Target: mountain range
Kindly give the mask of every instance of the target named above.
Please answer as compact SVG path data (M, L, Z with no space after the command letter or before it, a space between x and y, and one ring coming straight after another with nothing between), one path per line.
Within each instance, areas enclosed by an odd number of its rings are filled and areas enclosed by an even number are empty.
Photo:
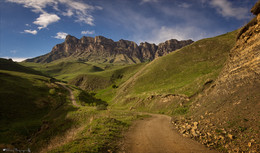
M50 53L19 63L14 62L10 59L0 59L0 80L1 84L0 93L0 148L29 148L34 152L118 152L120 145L123 131L127 130L134 120L139 119L141 124L149 117L148 121L155 119L154 115L146 115L149 113L169 115L173 118L168 121L170 129L174 129L179 132L180 136L191 138L212 149L221 152L260 152L259 144L260 98L260 1L250 10L256 16L247 24L240 29L217 36L196 41L189 40L179 41L172 39L158 45L146 43L137 44L126 40L115 41L101 36L94 37L82 37L81 39L68 35L63 43L55 45ZM155 133L167 131L161 122L155 122L161 125L159 130L150 130Z
M67 35L64 42L53 47L52 51L50 53L34 58L26 60L26 62L47 63L57 60L65 58L72 58L77 59L81 61L95 62L104 63L126 63L128 64L139 63L147 61L151 61L158 57L168 54L171 52L181 48L192 43L192 40L185 40L179 41L175 39L168 40L163 43L161 43L157 46L156 44L151 44L146 42L142 43L138 46L135 42L122 39L116 42L111 39L106 38L102 36L96 36L95 38L91 37L85 37L85 36L80 39L70 35Z

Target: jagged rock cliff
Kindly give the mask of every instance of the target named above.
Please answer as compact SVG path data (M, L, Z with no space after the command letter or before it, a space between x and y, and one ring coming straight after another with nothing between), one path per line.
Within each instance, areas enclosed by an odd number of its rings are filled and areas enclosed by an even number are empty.
M135 42L124 40L120 40L116 42L110 39L106 38L102 36L96 36L95 38L89 37L82 37L81 39L68 35L63 43L54 46L51 52L47 54L31 59L26 60L27 62L48 63L62 58L71 57L81 60L94 62L109 63L138 63L152 60L157 57L165 55L175 50L183 47L192 43L192 40L186 40L180 41L173 39L169 40L164 43L160 43L158 46L154 44L150 44L146 42L142 43L138 46Z
M217 80L205 89L203 93L199 94L193 101L190 111L192 115L192 119L201 123L197 130L200 136L194 137L206 145L211 147L215 147L225 152L259 152L260 148L259 144L260 140L259 134L260 106L260 32L260 0L251 11L257 16L245 26L241 30L237 38L237 41L235 46L230 52L229 58Z

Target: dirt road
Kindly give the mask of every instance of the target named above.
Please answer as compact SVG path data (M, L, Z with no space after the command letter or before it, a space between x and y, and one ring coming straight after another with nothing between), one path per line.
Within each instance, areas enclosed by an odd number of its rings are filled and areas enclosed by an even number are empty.
M70 99L73 105L77 107L80 107L80 105L76 103L76 102L73 92L70 88L65 85L61 83L57 83L60 85L64 88L69 91L70 97Z
M163 115L152 115L152 117L144 120L137 121L130 129L126 134L124 141L124 143L122 147L121 152L132 153L216 153L216 151L210 150L201 144L195 141L188 138L182 137L178 132L173 129L173 125L170 122L171 117Z

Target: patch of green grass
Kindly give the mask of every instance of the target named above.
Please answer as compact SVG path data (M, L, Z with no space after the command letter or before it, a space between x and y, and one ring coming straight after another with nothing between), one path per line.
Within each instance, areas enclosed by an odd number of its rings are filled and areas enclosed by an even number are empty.
M130 125L133 120L139 119L143 119L150 116L148 115L140 115L133 112L109 110L108 110L103 112L95 113L94 119L90 123L86 123L82 122L82 124L85 124L85 128L77 134L76 138L72 141L50 151L51 152L91 152L95 153L102 152L109 152L109 151L113 152L117 151L118 147L118 142L122 137L122 131L126 130ZM73 113L77 116L84 114L84 110L79 111Z
M175 115L184 115L188 113L189 108L187 107L179 107L175 109L173 113Z

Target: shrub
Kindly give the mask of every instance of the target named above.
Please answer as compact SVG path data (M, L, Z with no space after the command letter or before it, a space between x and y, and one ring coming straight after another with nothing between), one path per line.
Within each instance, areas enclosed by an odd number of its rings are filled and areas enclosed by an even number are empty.
M49 94L53 95L57 92L56 91L54 88L49 90Z
M107 110L107 104L101 104L96 106L96 110Z
M113 86L112 84L112 88L118 88L118 86L114 84Z

